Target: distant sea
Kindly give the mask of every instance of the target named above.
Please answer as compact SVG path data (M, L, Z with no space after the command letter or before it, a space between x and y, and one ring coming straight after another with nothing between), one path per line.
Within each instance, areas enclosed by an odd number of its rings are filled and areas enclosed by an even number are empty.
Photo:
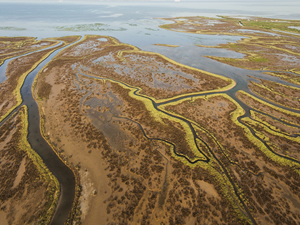
M296 19L300 20L300 0L274 1L247 1L243 0L227 1L205 1L191 2L117 2L79 3L74 4L62 2L46 3L0 3L0 36L31 36L39 38L64 36L69 35L75 35L96 34L113 36L126 43L132 44L144 50L158 50L151 47L154 43L167 44L175 44L188 47L193 48L194 44L211 45L238 40L243 37L221 35L217 36L189 34L167 31L158 27L159 25L171 22L158 19L164 17L197 16L215 17L218 15L237 16L243 18L251 16L286 19Z
M188 2L104 2L75 4L62 2L46 3L48 4L38 3L0 3L0 27L17 27L21 32L23 28L33 31L39 31L48 30L52 27L80 23L103 23L113 25L125 23L134 23L135 21L148 20L153 18L183 16L203 16L214 17L218 15L243 16L254 16L285 19L296 19L300 20L300 0L270 1L252 1L236 0L234 1L210 1ZM2 28L0 35L7 34Z

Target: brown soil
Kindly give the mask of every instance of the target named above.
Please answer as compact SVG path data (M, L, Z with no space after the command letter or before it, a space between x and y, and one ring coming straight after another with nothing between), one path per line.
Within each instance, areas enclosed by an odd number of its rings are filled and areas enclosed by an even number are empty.
M300 82L300 76L295 74L293 74L282 72L277 72L275 73L265 73L273 76L275 76L279 77L283 80L287 81L291 83L298 84L299 86Z
M10 109L10 108L14 106L17 102L16 95L12 94L13 92L17 87L20 77L25 73L29 73L31 67L44 55L51 51L52 50L45 50L45 51L29 54L31 55L21 57L11 61L7 67L6 75L7 79L2 83L0 85L1 92L0 93L0 106L1 108L0 113L0 117L1 117L7 113Z
M1 61L7 58L9 58L24 54L27 52L35 51L35 50L43 48L48 47L52 44L53 44L53 41L43 40L37 41L36 38L30 37L0 37L0 64L1 66Z
M19 113L24 113L24 108L21 108L17 115L8 120L0 129L0 156L1 160L0 165L0 202L1 224L39 224L43 223L42 219L47 216L47 211L52 203L52 185L49 181L44 180L34 163L27 153L18 143L21 137L22 121Z
M165 119L162 124L153 119L143 103L130 97L127 90L115 83L98 81L80 75L74 76L77 71L71 70L75 60L63 59L57 59L49 64L39 76L36 89L37 94L43 86L43 81L52 86L48 99L40 102L40 106L45 115L45 133L52 143L68 162L74 165L80 165L80 174L83 185L81 201L83 224L92 224L96 223L107 224L114 223L123 224L158 224L163 223L167 224L224 223L240 224L241 221L235 218L233 209L226 199L222 197L219 188L214 195L206 192L209 184L215 185L216 181L211 178L208 172L200 168L192 169L171 157L170 147L157 139L163 139L176 145L176 151L191 158L195 156L189 151L185 138L185 134L179 124L171 120ZM146 138L142 131L146 133Z
M300 125L300 116L289 114L279 110L275 109L256 100L244 94L239 92L238 94L237 92L237 97L245 103L251 107L260 111L266 113L275 117L283 121L287 121L293 124Z
M193 128L198 138L195 143L209 160L196 166L179 160L182 156L191 161L197 159L196 153L190 148L192 141L184 129L183 124L178 122L171 116L159 117L162 113L150 108L141 96L137 97L130 94L130 88L126 88L122 83L139 88L143 96L159 99L172 97L181 94L211 90L228 85L229 82L169 61L156 54L140 52L132 46L122 44L110 38L99 36L87 36L83 41L66 49L52 61L40 72L34 94L38 102L41 114L44 136L67 163L76 167L79 171L82 190L80 200L81 213L77 211L77 220L81 219L83 224L247 224L242 215L237 215L237 211L245 212L242 205L232 195L240 196L258 224L297 224L300 218L299 210L300 194L299 174L291 169L278 164L268 157L247 137L244 129L232 120L232 114L237 108L233 101L221 95L188 100L172 105L161 106L170 113L193 122ZM267 132L263 127L247 125L253 129L259 131L272 141L274 151L298 158L299 143ZM300 117L276 110L241 93L237 93L238 98L253 108L299 125ZM284 94L298 96L297 92L270 82L260 81L266 86ZM280 126L269 119L270 124L288 132L297 132L295 128ZM230 185L236 187L236 191L230 191ZM217 177L228 178L220 182ZM82 74L90 75L99 79L88 77ZM174 150L179 156L174 157Z
M235 33L239 32L237 30L242 28L237 24L239 23L233 23L233 22L222 19L213 19L201 17L182 17L178 18L164 18L164 20L176 21L172 24L163 25L160 27L171 29L169 30L178 31L182 31L195 33L199 31L201 31L201 33L209 33L213 32L220 33L228 33L230 32Z
M277 223L296 224L300 215L298 211L300 204L300 195L295 189L299 182L298 175L293 175L292 185L285 177L290 175L290 171L278 165L271 163L267 157L263 155L257 147L251 143L245 135L242 128L234 124L230 117L230 113L236 108L233 103L223 97L214 97L207 100L203 99L198 99L191 102L186 101L175 106L168 106L167 109L175 112L196 122L209 131L225 149L221 152L220 148L213 148L215 154L230 172L232 177L242 190L246 198L248 199L252 214L256 218L259 224L272 224ZM300 158L298 151L300 144L281 137L275 136L264 132L276 150L280 149L285 152L288 150L291 157ZM285 194L277 191L284 189ZM287 213L287 208L289 216L282 219ZM284 195L291 196L287 200ZM203 136L204 141L208 136Z
M299 38L292 35L279 35L274 31L261 26L262 27L254 27L250 25L250 27L239 25L239 19L226 17L220 18L188 17L181 17L179 18L174 18L164 19L176 22L172 24L163 25L160 27L176 31L186 32L190 33L213 34L229 34L249 37L233 43L220 44L215 48L223 48L242 53L246 55L243 59L228 58L208 56L207 57L236 67L254 69L265 69L281 71L285 71L297 68L300 68L300 57L299 53L300 51ZM270 21L270 19L258 18L248 18L257 21L261 20Z
M259 118L260 120L264 121L274 127L276 127L279 131L279 132L292 134L293 135L299 135L300 133L300 128L295 127L286 125L278 121L273 119L270 117L260 114L256 113L255 116Z
M290 87L281 85L281 84L274 82L260 79L261 83L264 87L258 86L256 82L251 82L249 86L250 89L254 92L267 99L271 101L287 107L298 109L300 109L300 89Z
M46 50L30 54L26 56L23 56L13 60L9 63L7 67L6 74L7 79L2 83L0 83L0 118L6 114L11 108L17 104L16 92L20 92L15 88L17 88L19 80L24 74L28 74L35 63L36 63L44 56L55 49ZM60 38L68 44L68 41L72 41L78 39L78 37L67 37L65 38ZM51 42L38 42L36 45L46 43L53 43ZM48 87L46 87L44 90L47 96ZM31 50L36 50L35 48Z
M76 71L104 78L114 79L142 89L141 93L158 99L167 98L182 94L211 90L221 88L230 84L230 80L224 80L194 69L186 68L170 62L158 55L149 53L135 52L125 52L122 54L123 60L117 56L121 51L132 50L131 46L116 44L112 45L111 40L104 42L98 41L99 37L91 37L61 53L60 57L71 59L75 57L80 57L85 53L85 58L74 64ZM94 39L98 40L94 43Z

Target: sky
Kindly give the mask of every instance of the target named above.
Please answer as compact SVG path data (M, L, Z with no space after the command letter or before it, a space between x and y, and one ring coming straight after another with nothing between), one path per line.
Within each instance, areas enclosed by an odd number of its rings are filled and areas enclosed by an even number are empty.
M92 3L111 2L155 2L157 3L162 2L160 3L167 2L175 2L175 0L4 0L0 0L0 3L18 3L16 2L23 3L54 3L58 2L73 3ZM240 2L247 3L247 2L251 3L264 4L264 3L269 4L277 3L278 4L284 4L284 0L176 0L178 2L195 2L199 3L204 2L228 2L229 4L233 2L235 3ZM299 3L299 0L288 0L289 3Z
M140 2L150 1L161 2L165 2L167 1L174 2L174 0L135 0L89 0L85 1L81 0L0 0L0 2L57 2L61 1L66 2L88 2L86 1L95 2L104 2L102 1L109 2L113 2L117 1L126 2L131 2L135 1ZM251 2L253 2L257 1L258 2L271 2L269 1L275 2L279 2L283 0L255 0ZM192 1L199 2L203 2L210 1L210 0L179 0L182 2ZM227 2L238 1L236 0L213 0L211 1L219 2L217 1L223 2ZM238 0L244 2L250 1L248 0ZM298 1L300 0L296 0L294 1Z

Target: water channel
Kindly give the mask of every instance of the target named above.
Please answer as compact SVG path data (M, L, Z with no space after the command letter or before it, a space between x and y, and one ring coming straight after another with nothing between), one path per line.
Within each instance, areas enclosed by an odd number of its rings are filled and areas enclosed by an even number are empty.
M43 138L40 131L40 118L38 106L33 97L31 89L34 79L39 71L48 63L66 46L55 51L46 59L41 63L27 76L21 89L21 93L23 101L21 105L12 112L11 115L18 110L20 106L26 105L28 109L28 120L29 124L28 131L28 140L33 149L39 154L49 169L59 181L61 192L57 208L50 224L64 224L72 207L73 202L75 195L75 178L73 173L68 166L65 165ZM285 84L291 84L277 78L265 74L260 71L255 71L240 69L201 57L200 61L198 56L192 60L186 61L184 57L180 57L180 54L172 54L172 51L162 51L166 48L158 48L157 51L181 63L195 67L195 60L198 60L197 68L201 69L205 68L206 71L216 73L230 78L236 81L237 85L232 89L222 92L227 94L237 102L245 110L245 114L243 117L250 116L250 110L254 110L239 100L235 95L236 91L243 90L249 93L254 94L249 90L248 85L249 81L254 79L248 76L249 75L256 78L266 79ZM195 144L197 136L192 124L188 121L180 117L176 119L180 119L187 123L194 135ZM0 68L3 71L5 71L9 61L18 57L14 57L6 61ZM180 97L176 99L171 100L176 101L182 98L196 97L204 94L191 94L190 96ZM156 110L161 111L158 106L169 102L156 103L151 100ZM246 206L244 205L248 215L255 225L255 221L251 216ZM1 122L0 127L7 120L8 116L5 120ZM218 161L217 157L210 151L214 158ZM191 161L187 158L185 158L193 164L197 162ZM239 117L239 122L244 123L240 120L243 118ZM255 96L261 99L267 101L259 96ZM174 115L166 113L173 118ZM251 131L254 136L255 134L252 129ZM209 161L208 157L205 161ZM221 93L217 91L214 93ZM288 109L292 111L299 111ZM235 192L237 192L235 185ZM277 105L282 108L284 107ZM298 161L292 160L299 163Z
M254 71L241 69L234 67L203 57L203 55L216 55L221 56L219 50L208 49L201 47L195 47L194 44L211 45L239 40L243 37L227 36L215 36L179 33L158 29L158 25L165 23L167 21L153 20L152 15L146 18L142 13L138 13L133 16L125 14L132 11L123 9L131 7L123 7L119 9L111 7L103 8L103 10L110 10L112 14L122 9L124 14L119 20L117 17L107 17L107 25L110 29L89 32L89 34L110 35L116 37L121 41L135 45L146 51L152 51L160 53L174 60L183 64L228 77L236 81L237 85L233 88L225 92L239 104L245 111L244 117L250 115L251 108L239 100L235 95L236 91L243 90L253 95L248 86L249 81L254 79L248 76L262 79L266 79L293 86L299 87L299 86L288 83L278 78L267 75L259 71ZM64 47L55 51L27 76L21 89L21 93L23 101L21 105L26 105L28 109L28 140L33 149L39 154L49 169L59 181L61 192L58 204L51 222L51 224L64 224L72 207L75 194L75 178L73 172L61 160L55 153L42 136L40 130L40 118L38 106L33 97L31 89L34 79L39 71L61 51ZM88 7L73 6L74 10L68 13L74 12L73 19L66 24L66 28L57 28L60 22L57 20L55 26L46 22L38 25L45 28L41 31L36 28L34 35L28 26L25 31L11 30L7 30L3 33L13 36L23 35L43 37L71 35L83 35L88 32L70 32L65 29L73 25L73 20L78 17L78 13L82 8L86 14L82 15L96 16L91 19L87 16L81 17L86 19L85 23L92 23L99 21L97 13L89 15L91 9ZM0 82L6 80L4 76L8 63L13 59L22 56L18 56L7 60L0 68ZM242 55L230 51L222 50L221 54L225 57L242 57ZM157 43L162 44L179 44L180 48L170 48L159 46L152 46ZM8 13L1 16L12 17L11 21L18 21L18 13L13 14L6 10ZM49 5L56 9L48 12L54 17L56 17L56 10L63 10L53 5ZM185 120L194 134L194 139L196 140L196 133L192 125L189 121ZM159 111L159 104L152 101L154 108ZM146 12L151 11L155 16L155 9L146 8ZM40 6L38 12L42 14L43 10ZM9 5L3 5L8 9L13 6ZM195 97L200 95L191 94L189 97ZM256 97L268 102L267 100L256 95ZM181 13L181 9L177 9L175 13ZM69 16L61 15L61 20ZM1 121L0 126L4 123L8 119ZM127 29L127 31L118 29L121 27ZM20 106L10 114L11 115L18 110ZM282 106L269 102L275 105L282 108ZM248 215L251 219L251 214L247 212ZM288 110L298 112L298 110ZM62 7L71 8L63 5ZM179 98L171 101L180 100ZM162 13L156 16L162 16ZM170 114L168 115L174 117L174 115ZM255 135L253 131L251 129L252 134ZM218 160L212 152L215 159ZM41 17L45 16L37 14ZM239 121L242 122L240 116Z
M28 109L28 135L27 139L31 146L41 157L48 168L58 180L60 184L60 195L56 209L52 219L51 224L55 225L64 224L68 217L70 211L72 207L75 195L75 177L73 172L57 155L41 135L40 126L40 116L38 106L36 102L33 97L31 88L34 80L39 71L49 62L62 50L69 46L65 46L56 50L52 53L43 61L31 72L27 76L21 89L21 93L23 102L4 119L0 124L1 127L7 120L12 115L18 110L21 106L26 105ZM0 66L2 67L6 67L7 63ZM55 48L55 46L51 48Z

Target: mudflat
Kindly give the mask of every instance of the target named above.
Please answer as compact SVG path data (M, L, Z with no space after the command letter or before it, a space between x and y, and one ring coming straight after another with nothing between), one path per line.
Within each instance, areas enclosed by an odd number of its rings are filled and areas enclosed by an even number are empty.
M245 54L243 58L208 57L221 63L258 72L253 76L245 76L243 81L183 65L158 53L142 51L134 46L122 43L113 37L94 35L88 35L61 51L37 75L32 90L39 107L42 134L64 163L73 170L77 180L76 193L72 212L67 223L84 224L297 224L300 219L300 154L300 136L299 38L290 26L298 26L299 21L279 21L262 18L249 18L245 20L234 18L179 17L166 19L175 23L160 26L175 32L185 32L207 34L227 33L246 37L235 43L221 44L210 48L224 48ZM15 158L14 176L5 177L9 185L6 189L19 187L26 173L28 158ZM25 73L35 60L51 50L45 50L15 60L20 64L17 69ZM12 119L25 112L25 108L20 108L18 114L8 120L2 127L1 145L6 146L13 137L11 129ZM44 179L40 191L46 194L45 201L57 203L57 198L50 198L59 188L47 189L51 182ZM32 221L38 221L37 214L48 221L54 211L33 205L40 210L32 214ZM67 37L56 39L69 44L75 42L79 37ZM10 196L5 193L6 201L13 201L22 190ZM8 222L12 220L6 207L2 208ZM176 49L177 45L157 44L161 47ZM11 77L14 73L14 67L7 70ZM9 94L16 88L9 88ZM22 69L21 62L26 63ZM3 84L9 83L9 78ZM194 48L204 47L199 45Z

